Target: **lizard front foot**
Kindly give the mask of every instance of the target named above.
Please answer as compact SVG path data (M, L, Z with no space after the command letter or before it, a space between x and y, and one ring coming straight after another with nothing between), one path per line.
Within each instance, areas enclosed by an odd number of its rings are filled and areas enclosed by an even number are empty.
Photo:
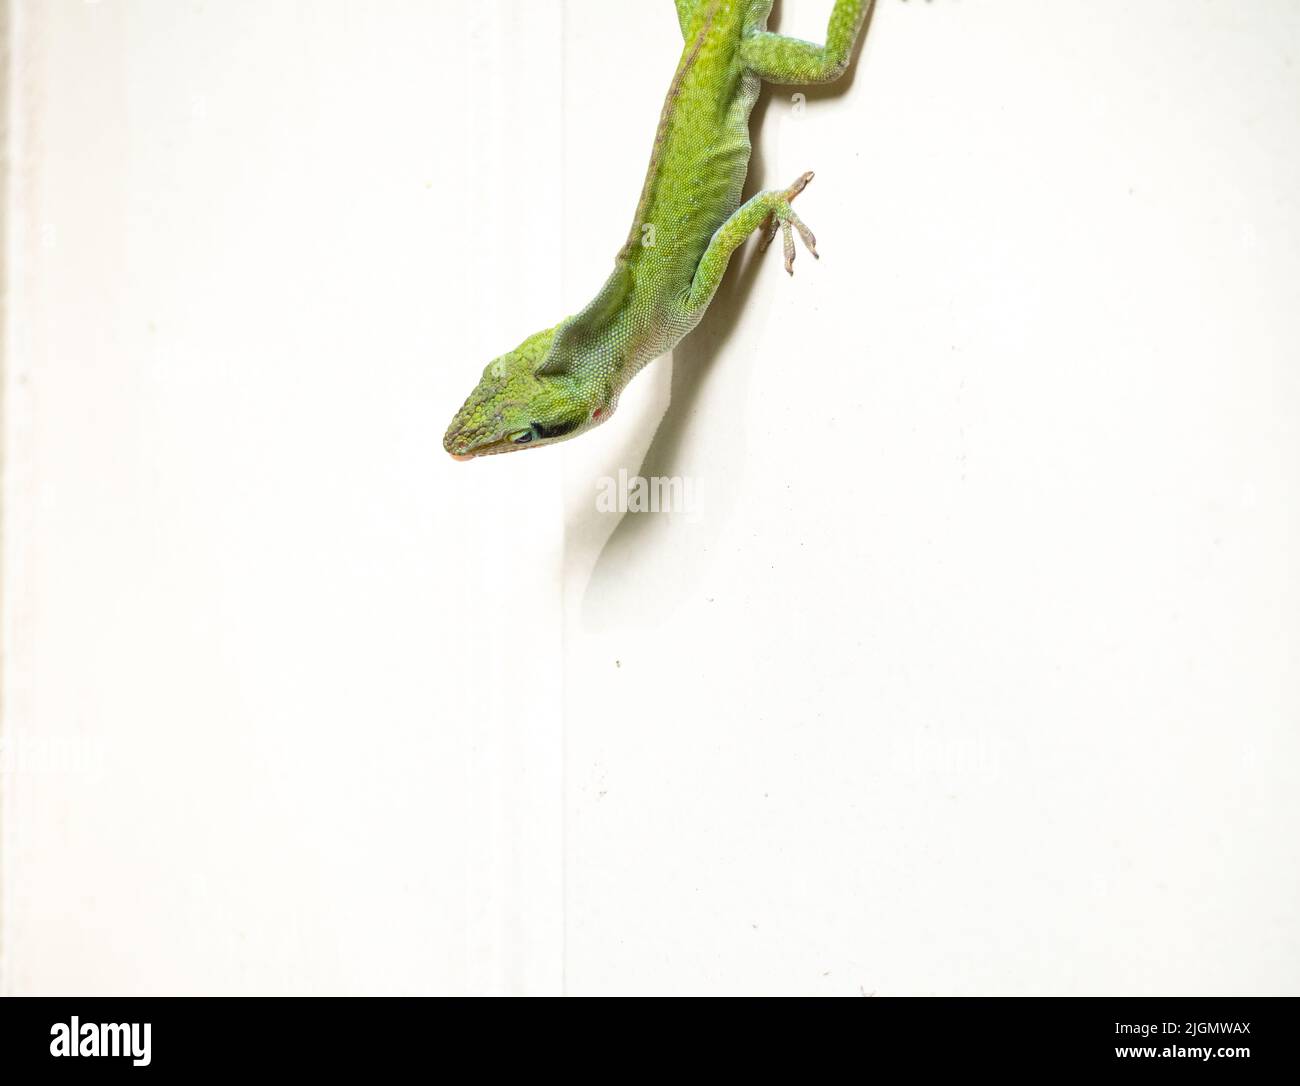
M819 260L815 236L793 211L790 203L810 183L815 175L809 170L785 191L772 193L774 206L761 225L760 252L765 252L774 239L779 228L783 234L785 270L792 276L796 250L792 233L796 231L811 254Z

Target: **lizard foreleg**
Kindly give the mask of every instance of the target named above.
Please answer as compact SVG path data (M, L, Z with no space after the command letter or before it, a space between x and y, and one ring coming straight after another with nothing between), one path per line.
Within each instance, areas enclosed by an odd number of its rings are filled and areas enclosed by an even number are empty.
M793 233L797 232L810 252L817 257L815 237L793 210L790 203L814 177L810 172L803 175L788 189L759 192L744 204L715 232L696 270L691 286L684 299L684 305L689 313L707 305L721 281L732 255L755 230L763 230L762 250L767 248L779 228L784 234L785 269L792 275L795 252Z

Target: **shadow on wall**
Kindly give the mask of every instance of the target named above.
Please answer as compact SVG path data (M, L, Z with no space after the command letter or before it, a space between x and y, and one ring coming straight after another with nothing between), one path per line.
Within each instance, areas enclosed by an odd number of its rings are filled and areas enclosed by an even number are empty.
M607 628L623 617L634 614L638 622L667 615L692 587L703 564L700 555L728 517L733 488L721 480L737 480L744 474L747 437L743 429L727 441L710 447L707 494L708 516L685 527L677 516L622 515L600 550L581 602L582 625L593 630ZM699 474L683 461L682 449L689 430L699 424L694 408L722 347L742 320L760 268L767 266L770 274L782 273L779 243L766 253L759 253L752 237L734 261L700 326L673 350L670 403L637 469L629 474L649 478ZM810 104L839 97L852 89L863 44L870 35L874 4L857 42L848 72L836 83L794 88L764 86L751 117L751 133L761 132L774 96L800 91ZM781 180L768 176L761 140L755 139L742 201ZM727 393L728 402L743 403L752 368L746 365ZM658 577L655 593L644 592L645 575L664 564L673 570L672 577ZM781 168L792 176L817 164L783 163ZM671 534L677 538L676 553L670 558L663 554ZM770 26L778 27L780 0L776 1ZM608 474L616 476L621 465L614 464Z

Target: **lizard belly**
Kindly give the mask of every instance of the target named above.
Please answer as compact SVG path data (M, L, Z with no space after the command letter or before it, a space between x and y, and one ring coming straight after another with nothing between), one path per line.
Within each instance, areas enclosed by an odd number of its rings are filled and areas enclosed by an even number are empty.
M686 311L681 301L691 287L698 264L716 231L739 208L751 153L749 121L761 81L749 72L736 72L732 81L734 93L673 123L665 144L659 170L645 206L639 243L630 247L624 259L632 276L632 293L627 310L631 347L618 385L625 385L645 364L670 350L697 325L702 313Z
M686 45L665 101L647 175L631 231L602 294L619 302L608 309L618 314L607 328L609 387L614 396L650 361L672 349L699 321L703 311L685 306L698 266L716 232L738 209L751 155L749 120L762 80L745 66L740 55L744 34L764 25L771 0L701 0L701 21Z

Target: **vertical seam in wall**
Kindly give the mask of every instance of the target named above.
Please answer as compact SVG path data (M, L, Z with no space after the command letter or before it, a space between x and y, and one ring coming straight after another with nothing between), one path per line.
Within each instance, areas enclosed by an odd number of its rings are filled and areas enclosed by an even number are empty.
M560 995L568 995L569 868L568 815L569 811L568 660L567 632L568 628L566 571L567 567L568 539L566 504L564 500L566 474L561 460L561 541L559 577L560 735L560 947ZM560 0L559 96L560 222L564 227L560 232L560 251L558 256L562 294L565 288L564 275L567 268L568 210L568 189L567 136L568 0Z
M29 332L14 318L33 299L29 278L34 208L31 141L40 85L35 83L42 30L40 5L26 7L18 0L0 0L0 243L0 995L14 995L19 984L14 975L14 928L18 840L18 797L25 757L16 731L29 699L30 650L17 634L30 626L31 519L33 514L34 466L30 435L33 414L32 393L24 359L30 357Z
M9 684L8 581L8 525L9 497L7 449L10 403L7 386L11 370L12 241L13 237L12 160L14 149L14 24L13 0L0 0L0 995L10 991L8 971L9 870L10 790L12 754L7 707Z

